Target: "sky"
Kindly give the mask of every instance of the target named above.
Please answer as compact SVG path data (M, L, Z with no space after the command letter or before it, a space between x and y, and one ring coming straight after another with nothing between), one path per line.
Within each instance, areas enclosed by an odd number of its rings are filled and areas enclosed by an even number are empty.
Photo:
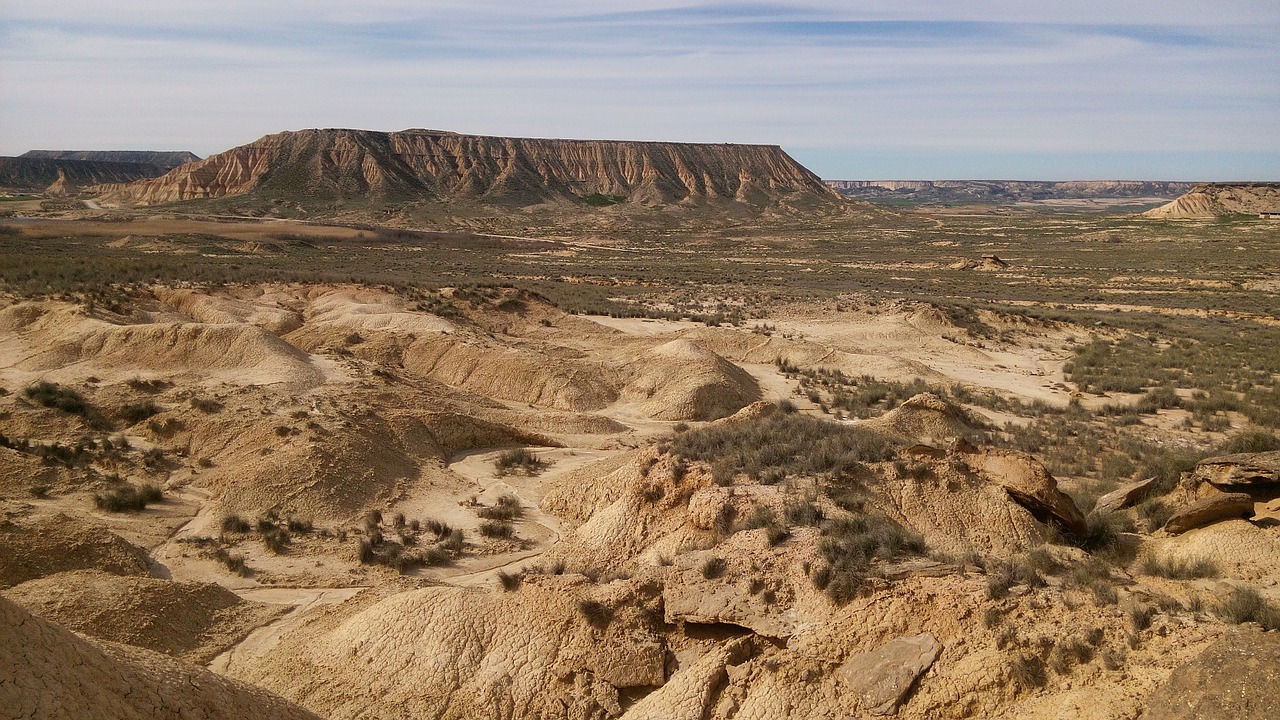
M777 144L825 179L1029 179L1280 180L1280 1L1274 0L921 0L805 0L755 3L664 0L528 0L518 3L483 0L162 0L0 0L0 155L16 155L30 149L160 149L212 154L279 131L328 126L384 130L430 128L488 135Z

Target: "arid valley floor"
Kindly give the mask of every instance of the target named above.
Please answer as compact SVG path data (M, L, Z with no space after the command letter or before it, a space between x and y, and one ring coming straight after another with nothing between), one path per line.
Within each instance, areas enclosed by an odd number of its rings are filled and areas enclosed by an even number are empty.
M1265 718L1280 710L1280 224L1244 215L1169 219L1107 209L972 206L899 209L846 200L838 212L791 211L710 222L682 209L655 220L623 202L456 211L446 223L427 213L231 207L207 201L112 205L15 195L0 204L0 565L0 715L17 718L172 717L777 719L786 718Z

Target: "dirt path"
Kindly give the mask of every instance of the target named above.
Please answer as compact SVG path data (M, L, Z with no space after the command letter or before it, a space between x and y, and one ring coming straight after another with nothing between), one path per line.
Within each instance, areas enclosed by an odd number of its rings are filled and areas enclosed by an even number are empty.
M239 644L213 659L208 666L212 671L227 675L234 674L237 664L261 658L269 652L285 634L299 628L306 622L309 612L319 607L340 604L367 588L361 587L337 588L296 588L262 587L235 590L237 594L245 600L267 603L293 606L292 610L274 621L254 630Z
M546 491L562 475L611 456L621 451L566 448L552 449L538 448L535 453L551 466L543 472L535 475L497 475L493 462L506 448L476 450L455 456L449 464L450 470L481 485L484 489L476 499L485 504L491 504L503 495L515 495L521 502L524 512L517 524L517 533L531 544L523 551L470 559L454 567L434 569L424 574L459 586L479 586L496 583L497 573L504 571L516 571L531 564L562 538L562 529L557 518L543 512L538 505Z

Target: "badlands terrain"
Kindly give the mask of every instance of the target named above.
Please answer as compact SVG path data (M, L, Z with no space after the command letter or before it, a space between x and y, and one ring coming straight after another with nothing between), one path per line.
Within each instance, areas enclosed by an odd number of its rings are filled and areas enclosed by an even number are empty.
M841 198L776 148L522 141L419 132L308 131L271 137L149 178L56 198L12 195L0 208L0 705L10 717L561 718L1272 718L1280 712L1280 314L1280 224L1238 215L1187 219L1108 212L899 211Z

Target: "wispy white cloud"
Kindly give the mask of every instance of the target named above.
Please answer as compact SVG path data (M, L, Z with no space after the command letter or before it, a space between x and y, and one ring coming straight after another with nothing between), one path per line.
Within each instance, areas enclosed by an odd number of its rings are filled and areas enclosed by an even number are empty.
M578 0L524 3L378 0L367 2L101 2L19 3L4 0L0 17L0 152L15 153L34 147L173 147L209 153L282 129L330 125L392 129L425 126L493 134L780 143L812 158L823 174L860 176L857 157L976 157L984 152L1008 158L1009 176L1033 172L1026 157L1097 156L1101 173L1124 174L1123 153L1192 154L1239 158L1244 152L1280 157L1280 8L1272 2L1102 2L1095 0L1051 4L987 0L966 3L815 0L758 4L639 1L608 4Z

